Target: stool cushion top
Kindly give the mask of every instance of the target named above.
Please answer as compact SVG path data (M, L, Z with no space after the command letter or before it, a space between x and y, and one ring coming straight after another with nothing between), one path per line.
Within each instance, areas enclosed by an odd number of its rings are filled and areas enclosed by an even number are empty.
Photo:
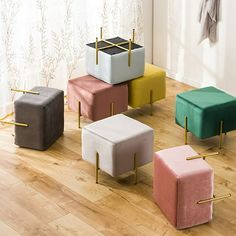
M125 51L125 50L122 49L115 46L113 47L112 47L100 50L101 51L110 55L113 55L121 53ZM108 41L112 43L116 44L124 42L128 42L125 44L120 45L124 48L128 49L129 48L129 44L128 41L119 37L115 37L115 38L108 39L105 41ZM98 48L105 47L111 45L108 43L103 41L99 41L98 44ZM131 50L137 49L143 47L139 45L134 43L131 43ZM95 48L95 43L90 43L86 45L93 48Z
M202 109L204 109L230 103L232 102L234 103L236 102L236 98L216 88L211 86L212 87L207 87L190 91L182 93L177 95L178 96L192 104Z
M46 106L49 102L53 100L59 95L63 92L62 91L58 89L46 87L37 86L30 90L38 93L39 91L39 95L36 95L27 93L23 95L18 99L17 98L16 103L25 103L33 105L44 106Z
M180 178L184 176L190 175L194 175L201 172L207 171L212 168L209 166L207 162L202 159L188 160L187 162L186 158L189 157L198 155L198 153L193 150L189 145L183 145L185 146L181 146L167 149L159 151L158 153L160 158L171 171L175 174L176 178Z
M140 122L126 116L122 114L118 114L118 115L113 116L93 123L84 127L84 129L88 130L104 139L105 139L113 143L118 143L138 136L148 132L153 132L153 129L152 129L148 126Z

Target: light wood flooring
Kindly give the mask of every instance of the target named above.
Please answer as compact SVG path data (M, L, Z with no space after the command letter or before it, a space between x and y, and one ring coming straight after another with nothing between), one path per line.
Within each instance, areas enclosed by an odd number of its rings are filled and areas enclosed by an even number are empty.
M232 193L231 199L218 202L214 204L214 214L212 222L190 229L178 231L168 222L152 199L152 178L153 168L151 163L139 169L139 181L138 185L133 185L134 177L133 173L128 173L118 178L113 178L102 171L99 176L100 184L95 185L95 168L81 159L81 131L77 127L77 114L66 110L65 115L65 133L49 150L42 152L20 148L14 145L13 127L0 125L0 236L35 235L123 235L163 235L167 236L180 235L236 235L236 132L228 133L224 141L224 147L218 157L206 159L215 170L215 195ZM174 117L175 97L177 93L190 89L191 87L172 80L167 79L167 99L154 103L154 115L149 117L149 106L139 109L130 109L126 114L154 128L155 132L155 151L183 144L183 130L175 124ZM201 141L189 134L189 142L197 152L204 153L218 150L218 137ZM82 126L90 122L82 117Z

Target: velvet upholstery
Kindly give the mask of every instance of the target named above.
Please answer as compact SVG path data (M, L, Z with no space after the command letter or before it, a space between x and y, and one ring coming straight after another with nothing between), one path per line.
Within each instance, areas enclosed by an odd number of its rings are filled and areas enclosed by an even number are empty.
M213 87L207 87L198 89L182 93L177 95L176 100L176 123L184 128L184 120L186 115L188 119L188 131L189 131L199 138L206 138L214 136L219 135L220 131L220 124L223 120L223 132L228 132L236 129L236 98L220 90Z
M28 127L23 127L15 126L15 144L19 146L39 150L45 150L51 146L63 133L64 129L64 92L60 90L52 88L42 87L36 87L31 90L34 91L39 92L39 95L29 94L25 94L15 101L15 118L16 122L28 124Z
M91 43L86 46L86 63L87 73L107 83L112 84L118 84L141 76L144 74L145 54L145 50L142 46L132 43L131 60L131 64L132 65L128 66L128 52L117 48L112 48L103 50L99 50L98 55L98 63L96 66L96 55L95 44ZM121 42L126 41L118 37L113 39L108 39L108 41L113 42ZM103 46L104 42L98 42L98 47ZM127 48L127 45L121 45L123 46Z
M122 114L119 114L93 123L84 127L82 130L82 158L95 165L96 155L97 151L99 154L99 168L113 176L118 176L128 171L134 170L134 155L136 152L137 166L141 166L152 161L153 155L153 130L152 128Z
M186 158L197 154L189 145L176 147L156 152L154 156L154 176L153 183L154 199L167 218L176 228L181 229L190 227L208 222L212 219L212 203L197 204L198 201L213 197L213 169L202 159L197 159L189 161Z
M152 89L152 102L158 101L159 100L165 98L166 92L166 75L165 71L164 71L153 65L146 63L145 66L145 71L144 76L138 78L130 81L128 82L129 96L129 106L134 107L132 108L140 107L146 104L150 104L150 92Z
M81 112L82 116L86 117L92 120L92 121L96 121L107 117L111 115L110 107L112 102L114 105L114 114L122 113L128 109L128 88L127 84L121 84L113 86L97 79L89 75L82 77L70 80L68 82L67 96L69 108L74 111L78 111L78 101L82 102L81 103Z

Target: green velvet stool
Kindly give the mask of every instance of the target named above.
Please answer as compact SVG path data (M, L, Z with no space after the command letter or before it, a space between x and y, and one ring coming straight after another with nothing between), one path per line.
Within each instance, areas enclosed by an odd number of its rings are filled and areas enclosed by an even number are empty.
M177 95L176 100L176 123L185 129L185 144L187 144L187 132L189 131L197 137L201 139L212 137L217 135L221 136L220 137L219 145L221 149L222 143L222 133L226 133L236 129L236 98L220 90L213 87L205 87L207 88L198 89L182 93Z

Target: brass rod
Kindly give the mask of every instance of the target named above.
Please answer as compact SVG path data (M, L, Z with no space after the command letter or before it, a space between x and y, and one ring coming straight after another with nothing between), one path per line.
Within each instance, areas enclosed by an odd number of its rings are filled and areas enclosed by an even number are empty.
M40 93L35 91L27 90L13 89L11 89L11 91L18 92L26 93L30 94L39 95Z
M78 101L78 126L79 130L81 127L80 122L81 124L81 103L82 102Z
M188 119L186 115L185 117L185 123L184 127L185 131L185 145L187 145L187 139L188 125Z
M117 47L123 50L128 51L130 50L119 45L123 45L121 44L115 44L106 40L102 40L102 41L114 46L115 47ZM125 42L124 44L126 44ZM122 41L122 43L123 43L123 42Z
M12 121L6 121L0 120L0 123L12 125L23 127L27 127L30 125L26 124Z
M101 41L103 37L103 29L104 28L100 27L100 37Z
M110 105L110 115L113 116L114 114L114 105L113 101Z
M115 47L129 43L128 41L123 42L115 44L111 43L112 42L101 40L104 42L109 43L109 45L99 48L98 49L98 50L102 50L110 48ZM122 47L122 49L128 51L128 49Z
M98 51L99 53L98 44L98 39L96 36L96 41L95 45L96 49L96 65L98 65Z
M95 176L96 174L96 184L98 184L98 179L99 165L99 155L97 151L96 153L96 168L95 172L96 170Z
M135 152L134 157L134 166L135 180L135 184L137 184L138 180L138 175L137 162L137 157Z
M3 120L9 117L10 116L11 116L15 113L13 112L6 114L4 117L0 118L0 120Z
M204 159L208 157L214 156L219 154L219 152L214 152L212 153L206 154L202 154L190 157L187 157L186 160L191 160L203 158Z
M152 117L153 113L153 90L150 90L150 114Z
M218 197L213 197L211 198L198 201L197 204L202 204L210 202L215 202L216 201L225 199L231 197L231 196L230 192L229 194Z
M129 45L128 58L128 65L130 68L131 64L131 47L132 43L131 45L131 39L129 39Z
M132 34L132 41L134 44L135 40L135 29L133 29Z
M223 121L221 121L220 124L220 131L219 144L219 149L223 148L222 147L222 143L223 133Z

